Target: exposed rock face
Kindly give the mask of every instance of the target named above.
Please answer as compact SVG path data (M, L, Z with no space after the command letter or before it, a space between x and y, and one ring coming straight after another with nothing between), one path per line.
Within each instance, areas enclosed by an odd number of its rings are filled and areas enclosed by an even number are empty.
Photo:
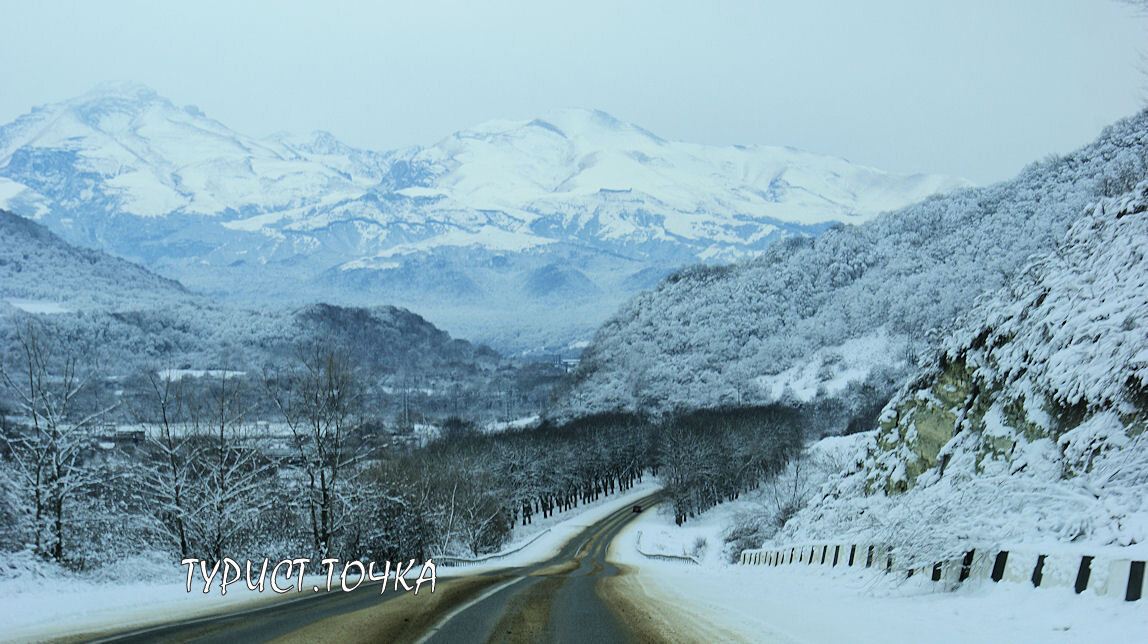
M1015 474L1041 466L1062 478L1091 473L1099 461L1126 447L1148 427L1148 230L1148 181L1124 196L1103 201L1077 222L1054 252L1033 262L1017 282L973 308L964 327L949 341L935 369L907 387L882 413L867 484L868 492L902 493L920 483L943 477L952 458L964 458L975 475ZM1037 463L1039 453L1049 457Z

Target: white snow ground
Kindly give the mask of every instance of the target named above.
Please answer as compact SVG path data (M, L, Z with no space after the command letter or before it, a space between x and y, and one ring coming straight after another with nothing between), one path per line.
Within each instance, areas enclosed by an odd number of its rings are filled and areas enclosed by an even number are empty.
M652 508L620 534L610 552L611 560L637 569L632 579L656 612L687 641L698 638L760 642L1122 642L1141 640L1148 632L1148 601L1126 602L1090 593L1075 595L1070 588L1035 589L1026 584L981 582L967 583L954 592L945 592L925 579L902 580L873 570L794 566L742 566L721 562L718 545L732 510L722 505L678 529L664 507ZM682 551L694 548L699 537L709 542L702 566L646 558L635 549L639 530L642 534L642 550Z
M45 564L25 565L15 572L13 562L0 562L0 643L37 641L103 630L120 630L135 625L201 616L273 601L287 601L301 597L293 591L279 596L269 590L261 593L248 590L242 581L228 587L228 595L222 596L218 590L218 576L210 594L203 594L203 582L197 571L190 593L185 590L187 568L163 556L154 555L123 562L97 582L88 576L71 574ZM326 584L325 574L304 576L303 588ZM279 582L280 587L297 584L297 577Z
M54 314L71 313L73 309L61 303L47 300L24 299L10 298L5 301L12 306L23 311L34 314Z

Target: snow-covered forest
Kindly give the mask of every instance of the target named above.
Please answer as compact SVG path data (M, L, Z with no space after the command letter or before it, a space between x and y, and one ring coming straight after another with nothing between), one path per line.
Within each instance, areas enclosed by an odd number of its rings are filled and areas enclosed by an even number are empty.
M1148 309L1148 181L1125 193L1101 200L1081 215L1054 249L1034 257L1004 288L982 295L923 362L923 369L895 395L872 430L815 444L799 462L814 472L795 516L771 524L754 517L742 521L755 539L783 543L839 539L890 544L904 565L938 560L999 543L1012 547L1067 548L1094 553L1122 547L1142 554L1148 535L1148 473L1144 459L1148 418L1148 336L1143 325Z
M878 409L913 371L919 360L983 293L1000 288L1021 274L1033 254L1049 251L1097 198L1122 194L1148 174L1148 111L1109 126L1095 142L1070 154L1033 163L1014 180L935 197L856 226L839 226L815 238L792 238L774 245L761 258L726 266L696 266L679 271L651 290L638 294L601 328L584 354L575 382L559 413L575 414L599 409L663 410L783 401L838 400L845 411L836 425L815 430L838 434L854 417L870 418L874 400Z
M362 366L335 349L316 349L254 377L225 369L194 373L174 369L146 373L110 392L86 348L38 320L29 320L9 336L14 348L0 372L6 405L0 450L4 460L0 544L12 561L46 560L69 569L90 570L139 553L219 561L224 556L284 558L304 551L316 558L369 556L379 559L450 554L478 555L502 547L514 527L629 488L649 474L663 477L680 521L752 488L781 467L801 448L801 432L795 411L782 408L730 410L652 420L625 414L589 415L564 424L489 432L454 415L438 422L431 436L403 444L385 428L366 386L371 380ZM116 418L133 418L126 428Z

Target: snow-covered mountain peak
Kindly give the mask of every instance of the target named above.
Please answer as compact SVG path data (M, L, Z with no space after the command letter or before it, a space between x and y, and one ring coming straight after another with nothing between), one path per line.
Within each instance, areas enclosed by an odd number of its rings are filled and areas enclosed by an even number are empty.
M463 130L416 154L413 159L426 165L435 177L433 189L418 189L418 194L442 196L479 209L504 211L526 222L553 212L582 217L600 209L598 201L618 192L632 193L649 206L675 211L678 228L671 233L693 239L711 235L716 220L723 228L740 218L812 225L841 220L858 221L934 193L968 185L964 180L926 175L906 177L851 163L843 159L772 146L717 146L668 141L601 111L574 108L553 111L532 120L488 122ZM610 235L632 227L609 224ZM753 237L742 231L729 239Z
M553 124L566 132L572 132L591 140L599 140L611 137L619 141L641 141L643 145L666 143L662 138L636 124L621 120L601 110L580 108L568 108L551 111L545 114L540 120Z
M9 177L20 176L27 188L53 197L104 202L94 210L153 217L182 213L231 216L242 211L266 212L294 205L316 204L335 195L342 198L359 196L382 177L377 158L344 145L328 133L317 133L295 147L273 139L261 140L243 135L206 116L196 106L179 107L143 84L107 82L72 100L41 107L0 129L0 170ZM76 183L77 176L86 176L93 186ZM41 184L55 187L45 192Z
M289 148L293 151L319 155L334 155L360 151L345 143L330 132L323 130L315 130L305 134L283 131L277 132L267 137L266 141L280 144Z
M666 143L662 139L636 125L622 121L603 111L581 108L565 108L550 111L536 118L528 120L491 120L460 131L441 141L435 147L453 150L480 142L493 146L538 150L549 150L560 162L571 151L640 150Z
M71 118L82 124L104 133L113 134L129 131L147 121L167 121L193 123L212 131L229 131L225 126L207 117L198 107L191 105L180 107L148 86L139 83L122 81L111 81L99 84L84 94L68 100L40 107L32 113L38 113L55 128L59 127L59 120Z
M63 102L47 106L48 111L57 113L67 110L73 112L82 120L95 127L99 127L100 123L106 116L118 114L134 117L150 109L177 109L171 102L146 85L132 82L105 82L97 85L83 95Z
M38 107L13 123L0 128L0 163L19 147L79 149L100 156L117 156L134 150L115 151L109 148L108 143L121 146L129 139L137 139L140 144L157 151L187 149L189 140L203 134L215 138L238 140L244 138L216 121L208 118L195 106L180 108L144 84L115 82L101 84L81 96L62 102Z
M110 82L68 101L38 108L0 129L0 206L37 219L72 243L99 247L142 262L195 288L228 293L277 291L295 302L302 287L318 288L330 299L332 286L356 302L401 303L429 313L442 304L469 321L478 310L456 308L452 298L501 297L497 310L518 310L524 299L582 298L594 319L578 323L583 333L626 296L687 262L752 257L780 237L817 234L832 222L861 220L965 183L946 177L904 177L825 156L768 147L715 146L669 141L599 110L557 109L527 120L489 121L458 132L429 147L383 152L354 148L327 131L256 138L237 133L193 107L179 107L143 84ZM502 333L503 319L491 324Z

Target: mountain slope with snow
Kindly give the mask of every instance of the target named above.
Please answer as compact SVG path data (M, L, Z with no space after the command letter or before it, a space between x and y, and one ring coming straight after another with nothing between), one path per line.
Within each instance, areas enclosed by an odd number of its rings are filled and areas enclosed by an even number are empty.
M504 414L533 413L563 372L553 365L507 359L487 347L454 337L417 314L391 306L350 307L316 303L300 307L228 303L190 292L177 282L159 276L138 265L97 250L74 247L34 221L0 209L0 359L11 365L19 362L19 335L31 328L43 333L47 351L69 350L123 388L143 386L148 373L166 372L196 376L226 373L257 379L273 365L284 366L311 348L326 347L347 356L358 367L370 373L380 414L391 415L399 401L417 408L430 419L447 414L442 410L465 408L472 418L490 422ZM514 382L518 397L513 401L501 400L496 390L507 382L489 375L495 372ZM412 382L419 382L417 393L412 393Z
M191 106L179 107L144 86L111 83L70 101L41 107L0 128L0 206L39 221L74 244L102 249L141 263L196 290L227 296L304 302L320 297L339 302L405 304L470 335L523 349L544 341L582 338L626 297L685 263L751 258L782 237L816 235L835 222L862 222L884 211L965 185L962 180L928 175L899 176L832 158L776 147L716 147L668 141L596 110L561 110L535 120L489 122L454 134L427 148L383 152L355 149L322 132L303 137L280 134L260 140L237 133ZM540 289L538 275L554 275L560 267L566 275Z
M71 246L39 224L4 210L0 210L0 300L29 312L54 312L132 308L158 304L165 306L195 300L179 283L158 276L136 265L98 251Z
M912 372L919 356L930 348L937 330L949 329L981 294L1000 288L1023 269L1031 255L1050 251L1078 217L1103 194L1123 191L1148 176L1148 111L1109 126L1095 142L1067 156L1035 163L1010 182L935 197L856 226L839 226L813 239L787 239L753 260L730 266L694 266L678 271L651 290L637 295L601 327L583 356L575 388L557 414L616 409L663 411L727 405L836 399L859 410L888 399ZM843 427L815 429L832 433Z
M816 503L795 517L780 540L859 539L900 546L903 552L941 558L988 545L1048 545L1128 548L1120 557L1143 558L1148 540L1148 303L1148 184L1146 180L1124 195L1102 201L1076 222L1055 249L1034 259L1008 286L981 299L944 343L927 370L903 389L884 410L877 430L845 439L855 441L855 454L842 460L845 467L825 486Z

